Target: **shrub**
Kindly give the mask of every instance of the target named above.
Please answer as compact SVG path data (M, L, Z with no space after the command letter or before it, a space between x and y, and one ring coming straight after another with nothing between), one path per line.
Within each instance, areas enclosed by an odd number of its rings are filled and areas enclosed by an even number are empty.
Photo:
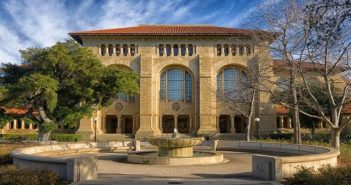
M9 141L13 141L18 142L28 140L36 140L38 139L38 135L36 134L1 134L0 136L1 140ZM51 134L50 137L50 139L55 141L62 142L76 142L81 140L82 139L82 135L74 134Z
M68 184L60 179L56 173L46 170L21 169L18 168L12 165L8 165L6 166L0 166L0 185L61 185Z
M0 154L0 166L10 164L12 164L12 156L11 158L10 153L2 153L4 154Z
M315 170L312 168L303 168L305 167L300 168L298 172L291 178L287 179L288 180L284 183L287 185L341 185L350 185L351 183L351 166L341 167L336 167L336 168L329 166L322 166L324 167L317 169L319 170Z
M74 134L53 134L50 136L51 140L54 140L60 142L76 142L81 140L82 139L82 135Z
M271 139L278 140L289 140L293 139L293 133L274 133L276 134L271 134L267 136Z

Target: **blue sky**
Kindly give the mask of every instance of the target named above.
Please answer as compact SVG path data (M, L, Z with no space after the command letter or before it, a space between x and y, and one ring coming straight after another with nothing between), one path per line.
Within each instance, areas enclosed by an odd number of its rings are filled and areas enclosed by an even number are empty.
M0 0L0 62L5 62L18 63L20 59L18 50L30 47L46 47L68 38L68 32L84 30L130 26L141 24L208 24L231 27L241 27L242 20L246 17L255 12L260 5L264 4L264 0L156 0L68 0Z

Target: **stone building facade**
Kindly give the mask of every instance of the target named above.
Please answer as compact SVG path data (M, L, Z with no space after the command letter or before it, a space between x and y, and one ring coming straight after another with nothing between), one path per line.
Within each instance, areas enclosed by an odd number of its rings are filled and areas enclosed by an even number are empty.
M92 50L105 65L116 65L133 71L140 76L140 95L132 97L121 93L112 104L95 113L94 117L81 120L79 128L77 132L89 134L94 133L96 124L96 132L99 137L110 135L133 135L137 138L159 135L165 133L171 133L175 127L181 133L213 134L217 133L235 135L239 136L244 134L246 125L245 118L235 110L217 100L217 92L226 93L233 92L232 96L239 96L242 92L241 81L250 80L249 71L259 70L260 66L273 66L273 61L267 48L269 41L262 39L253 39L252 35L255 31L202 25L142 25L133 27L76 32L69 34L83 46ZM269 97L265 93L260 93L257 98L259 103L255 109L255 115L260 118L259 133L269 133L276 130L276 115L274 107L269 101ZM253 123L253 132L256 127Z

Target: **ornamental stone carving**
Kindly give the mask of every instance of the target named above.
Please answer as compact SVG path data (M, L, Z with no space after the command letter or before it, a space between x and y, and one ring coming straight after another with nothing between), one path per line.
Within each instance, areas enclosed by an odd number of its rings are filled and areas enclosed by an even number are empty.
M172 104L172 109L174 112L178 112L180 109L180 104L177 102L176 102Z
M119 102L115 104L115 109L117 112L121 112L123 109L123 104L120 102Z

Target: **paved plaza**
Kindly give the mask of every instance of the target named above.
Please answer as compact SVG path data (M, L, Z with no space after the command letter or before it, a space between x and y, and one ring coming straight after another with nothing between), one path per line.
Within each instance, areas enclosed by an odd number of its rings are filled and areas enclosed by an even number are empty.
M252 166L251 161L251 156L255 153L249 153L237 151L222 151L226 160L223 164L207 165L179 166L143 165L145 164L134 164L126 163L126 154L120 153L109 153L99 154L99 162L98 166L99 178L95 180L80 182L79 185L99 185L126 184L130 185L137 184L145 184L143 185L152 184L158 185L171 184L219 184L223 185L236 184L255 184L264 185L277 184L279 183L258 180L251 177L251 170Z

